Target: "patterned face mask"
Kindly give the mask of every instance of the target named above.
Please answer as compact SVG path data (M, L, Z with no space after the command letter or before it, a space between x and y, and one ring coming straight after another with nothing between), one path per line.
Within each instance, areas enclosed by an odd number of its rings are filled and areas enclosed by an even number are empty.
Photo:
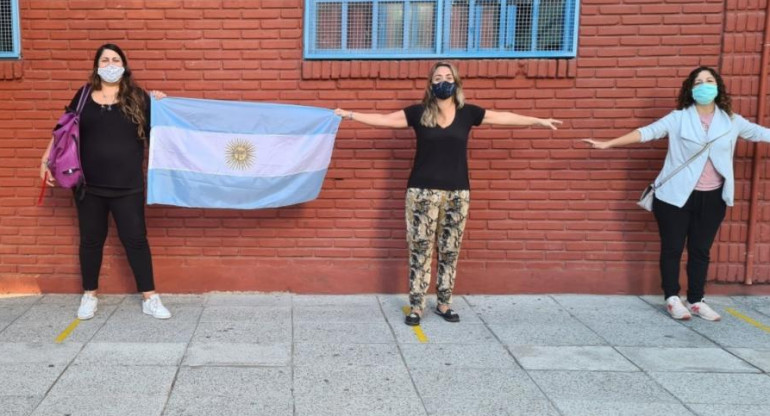
M123 75L125 71L124 67L113 65L109 65L107 66L98 68L98 74L103 81L109 83L114 83L120 80Z
M434 95L439 99L446 99L452 96L456 90L456 86L454 82L444 81L432 84L431 88Z

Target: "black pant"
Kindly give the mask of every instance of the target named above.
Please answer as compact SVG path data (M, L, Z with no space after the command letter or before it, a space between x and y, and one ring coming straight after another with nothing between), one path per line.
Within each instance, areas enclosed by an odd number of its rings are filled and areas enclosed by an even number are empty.
M86 193L82 199L75 198L79 222L80 238L80 249L79 253L83 286L84 291L92 291L98 289L98 279L103 257L103 249L108 229L108 216L111 212L118 230L119 237L125 249L129 263L134 275L139 292L154 291L154 282L150 249L146 236L146 230L144 210L144 194L140 192L124 196L116 197L105 197Z
M726 204L722 198L722 188L711 191L693 191L683 207L679 208L655 198L653 204L653 211L658 224L661 241L660 268L664 298L679 295L679 275L682 252L686 241L688 253L687 266L688 285L687 300L691 303L700 302L703 298L710 258L709 253L714 240L726 212Z

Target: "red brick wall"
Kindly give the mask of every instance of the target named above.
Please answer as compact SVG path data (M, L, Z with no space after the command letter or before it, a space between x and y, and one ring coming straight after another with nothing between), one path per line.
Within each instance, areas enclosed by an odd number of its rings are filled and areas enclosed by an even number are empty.
M611 138L656 119L672 109L681 80L698 64L717 66L724 70L741 115L755 117L764 0L583 0L577 60L458 60L469 101L488 108L563 119L564 127L557 132L524 128L479 128L473 131L470 147L472 194L471 214L461 256L457 289L458 293L575 292L614 293L656 293L658 232L652 216L632 203L662 165L666 142L602 152L587 149L577 138ZM68 191L49 191L43 207L36 207L39 161L56 118L90 71L94 51L101 43L114 42L124 48L141 86L187 97L278 102L378 112L396 111L420 99L430 61L302 62L303 0L200 1L130 0L20 0L23 60L0 63L0 179L0 291L77 291L79 287L76 217ZM393 292L407 289L403 196L414 150L413 132L370 128L346 121L339 133L329 173L318 200L298 206L260 211L235 211L148 207L148 228L159 290L167 292L193 292L215 290L288 290L298 292ZM712 277L732 282L743 276L750 170L750 147L742 145L739 155L738 205L732 210L716 244ZM134 291L133 281L115 231L111 227L101 277L103 291ZM763 205L758 277L767 281L770 233L766 225L770 210Z

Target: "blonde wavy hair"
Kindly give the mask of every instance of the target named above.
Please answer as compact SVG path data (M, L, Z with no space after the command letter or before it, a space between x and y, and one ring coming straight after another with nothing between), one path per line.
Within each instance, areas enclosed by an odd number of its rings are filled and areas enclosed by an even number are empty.
M420 124L426 127L435 127L437 124L437 120L440 110L438 106L437 99L433 93L432 88L432 80L434 75L438 68L443 67L449 68L453 76L456 87L455 93L452 98L458 110L465 105L465 99L462 87L462 82L457 69L453 64L441 61L433 65L429 73L424 96L422 103L424 107L424 111L420 120Z

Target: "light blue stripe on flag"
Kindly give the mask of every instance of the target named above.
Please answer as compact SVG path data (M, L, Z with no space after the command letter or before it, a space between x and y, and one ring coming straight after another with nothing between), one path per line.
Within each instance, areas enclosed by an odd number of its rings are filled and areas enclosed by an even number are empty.
M152 204L163 204L187 207L249 209L278 207L310 201L318 196L328 167L340 118L328 109L290 105L175 98L165 98L161 100L152 100L147 203Z

